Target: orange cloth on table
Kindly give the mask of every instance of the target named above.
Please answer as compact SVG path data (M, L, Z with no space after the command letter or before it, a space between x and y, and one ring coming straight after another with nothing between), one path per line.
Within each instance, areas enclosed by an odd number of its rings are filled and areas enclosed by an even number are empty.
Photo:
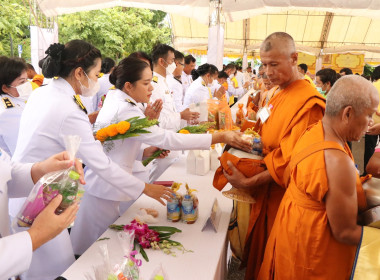
M270 117L266 121L261 127L260 133L263 146L263 150L265 155L264 160L266 167L275 181L268 186L263 186L258 189L255 195L256 203L252 205L250 220L246 242L244 262L243 265L247 266L245 279L256 279L263 259L266 241L269 236L277 211L287 185L284 179L284 172L290 160L290 156L297 141L309 125L313 124L322 119L325 107L325 100L306 80L297 80L278 92L269 102L272 108Z
M213 186L220 191L221 191L228 182L226 178L223 173L224 169L229 175L231 172L229 167L226 162L229 161L241 172L246 176L250 177L261 172L265 170L265 166L263 160L258 160L246 158L239 158L225 151L220 158L221 167L220 165L215 173L213 181Z
M41 86L43 84L44 76L39 74L36 74L33 78L32 82L33 82L39 86Z
M338 242L333 236L329 224L325 207L325 196L329 189L323 149L308 156L294 166L291 171L289 184L278 211L267 245L264 258L258 279L291 279L332 280L349 279L356 252L357 246L349 245ZM310 152L313 144L320 142L325 145L323 127L321 121L309 128L297 143L292 154L292 157L302 152ZM359 176L357 174L357 191L359 212L366 209L366 200ZM346 153L353 159L351 152L346 143L345 149L337 145L339 149Z

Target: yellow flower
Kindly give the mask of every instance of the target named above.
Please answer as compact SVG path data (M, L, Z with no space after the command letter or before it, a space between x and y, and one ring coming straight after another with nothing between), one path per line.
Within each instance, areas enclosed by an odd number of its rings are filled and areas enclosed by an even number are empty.
M118 134L117 125L118 124L113 124L109 125L109 126L105 128L108 135L110 137L116 136Z
M96 133L96 139L102 142L104 142L108 137L108 136L107 132L105 128L103 128L99 130Z
M189 131L185 129L181 129L179 132L179 133L184 134L190 134L190 132Z
M117 124L116 128L119 134L124 134L128 131L130 127L130 123L126 121L122 121Z

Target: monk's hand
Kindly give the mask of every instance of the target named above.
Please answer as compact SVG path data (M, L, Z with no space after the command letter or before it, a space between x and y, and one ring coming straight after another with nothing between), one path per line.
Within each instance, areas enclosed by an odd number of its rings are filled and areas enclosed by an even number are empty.
M367 134L370 135L379 135L380 133L380 123L376 124L374 124L374 125L368 128Z
M250 152L252 149L252 143L249 141L243 139L242 137L243 133L234 131L227 131L225 132L224 133L224 139L225 143L231 145L231 146L247 152Z
M229 161L227 161L227 165L229 166L230 170L229 174L226 170L223 170L224 175L232 186L236 188L243 189L247 189L248 187L247 177L242 173Z

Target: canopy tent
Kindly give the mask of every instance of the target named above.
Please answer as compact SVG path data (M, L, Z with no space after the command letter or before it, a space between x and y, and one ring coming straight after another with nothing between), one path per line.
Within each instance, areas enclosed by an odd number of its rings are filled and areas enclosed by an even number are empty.
M294 37L298 50L318 56L322 53L336 53L357 51L365 54L366 61L380 61L380 39L376 35L376 31L380 26L380 1L365 0L361 1L349 0L221 0L221 18L225 20L224 33L224 53L251 53L258 50L260 44L265 37L275 31L286 31ZM138 1L120 0L36 0L41 10L46 16L54 16L67 13L120 6L162 10L171 14L174 46L181 50L195 49L204 50L210 49L209 22L211 7L210 2L220 2L216 0L142 0Z

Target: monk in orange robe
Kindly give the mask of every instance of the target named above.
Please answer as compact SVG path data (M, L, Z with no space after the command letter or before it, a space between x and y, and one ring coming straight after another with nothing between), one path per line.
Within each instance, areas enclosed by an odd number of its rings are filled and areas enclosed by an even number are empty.
M258 279L279 279L338 280L349 279L357 248L362 235L362 227L357 224L358 212L366 210L366 199L352 155L346 142L360 140L372 122L372 114L376 112L379 101L378 93L371 83L362 77L350 75L339 79L328 94L325 115L322 120L308 129L299 140L294 148L289 165L290 182L280 206L266 248L264 260L259 275Z
M326 102L310 83L300 78L297 68L297 54L293 39L289 34L282 32L277 32L268 36L261 45L260 54L266 75L274 85L278 85L278 89L270 100L267 107L270 111L270 115L267 119L263 116L260 133L263 146L264 160L267 170L252 177L246 177L231 164L232 175L224 174L234 187L251 191L256 201L252 206L249 223L243 265L247 266L245 279L256 279L263 259L267 239L269 235L281 200L287 186L287 182L284 178L284 171L290 160L290 156L296 142L309 125L313 124L322 119Z

